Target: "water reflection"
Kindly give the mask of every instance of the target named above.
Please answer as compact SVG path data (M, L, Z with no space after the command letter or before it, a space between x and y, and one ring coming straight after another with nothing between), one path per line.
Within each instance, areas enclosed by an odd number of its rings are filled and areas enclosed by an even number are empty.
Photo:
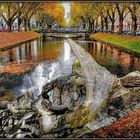
M129 73L130 72L137 70L140 70L140 58L136 57L135 55L129 54L121 50L122 49L115 48L110 45L105 44L100 42L93 41L88 42L84 41L77 41L80 45L84 47L86 51L88 51L93 57L96 61L98 63L103 66L107 68L110 72L119 76L123 76Z
M64 61L66 61L70 59L70 53L71 49L69 44L66 39L64 42Z
M0 52L0 64L4 71L8 70L9 72L14 70L13 66L17 70L21 64L22 65L22 69L27 67L28 65L33 64L37 64L35 68L36 69L31 70L30 72L21 74L18 78L13 78L13 82L11 83L10 88L15 94L20 95L25 93L30 90L33 94L34 99L36 97L40 94L42 90L42 86L48 82L49 82L60 76L65 75L69 75L71 72L71 67L72 63L75 58L75 57L72 52L67 40L63 39L51 38L46 38L46 40L45 41L41 40L37 40L23 44L20 46L11 49L6 51Z
M0 66L4 66L8 64L8 66L11 62L18 63L22 62L23 64L23 60L25 62L31 61L34 62L38 62L46 60L56 60L54 59L58 58L62 51L64 45L65 47L65 44L68 49L69 50L67 41L55 39L50 38L52 39L49 39L44 42L41 40L37 40L23 44L17 47L10 49L6 51L0 51ZM69 55L70 56L69 52L66 52L65 58L68 59ZM65 49L66 51L66 48Z

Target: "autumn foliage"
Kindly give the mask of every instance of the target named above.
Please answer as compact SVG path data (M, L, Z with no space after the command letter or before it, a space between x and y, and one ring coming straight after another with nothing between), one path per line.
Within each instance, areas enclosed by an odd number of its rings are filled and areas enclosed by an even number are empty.
M52 3L48 2L50 3L44 3L44 5L40 8L42 9L38 10L35 16L36 20L38 24L38 28L41 29L51 29L53 25L57 24L57 25L61 26L65 26L65 21L66 23L64 16L64 8L60 3L54 2L56 3Z
M139 138L140 136L140 109L137 109L126 116L121 118L116 122L112 124L111 125L98 130L97 130L90 135L92 137L109 138L116 138L114 137L119 138Z
M37 63L30 61L25 61L18 63L14 62L9 64L2 67L0 67L0 73L6 73L15 74L19 74L24 73L33 69L37 64Z
M44 12L45 12L49 15L53 17L56 23L57 22L59 24L65 25L63 24L65 24L64 15L64 7L59 3L48 3L44 4L43 8Z

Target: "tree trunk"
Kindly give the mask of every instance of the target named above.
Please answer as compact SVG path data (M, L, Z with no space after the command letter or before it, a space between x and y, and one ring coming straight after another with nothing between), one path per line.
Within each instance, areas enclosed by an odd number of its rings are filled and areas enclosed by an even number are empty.
M96 21L92 20L92 30L94 30L94 22Z
M111 31L111 33L114 33L114 28L115 22L116 21L112 20Z
M101 29L102 33L104 29L104 23L102 18L101 20Z
M86 23L84 21L83 23L83 29L87 28L86 27Z
M132 15L132 35L135 36L136 35L137 25L137 19L136 15Z
M108 18L103 19L105 20L105 27L107 31L108 29Z
M18 31L20 32L21 25L22 21L19 17L18 19Z
M24 26L26 32L27 30L27 19L24 19Z
M40 27L40 25L38 21L36 21L36 26L38 30Z
M123 15L119 15L119 34L122 34L123 30Z
M48 29L51 29L52 27L52 25L50 23L48 26Z
M91 19L89 19L89 29L91 33L93 30L93 25L94 21Z
M8 32L11 32L12 30L12 21L9 19L7 23L8 28Z
M28 29L30 32L31 28L30 19L27 20Z
M88 22L89 20L88 25L89 30L91 33L91 27L92 29L91 25L92 27L91 20L89 18Z
M96 19L95 23L95 27L97 30L98 26L98 19Z

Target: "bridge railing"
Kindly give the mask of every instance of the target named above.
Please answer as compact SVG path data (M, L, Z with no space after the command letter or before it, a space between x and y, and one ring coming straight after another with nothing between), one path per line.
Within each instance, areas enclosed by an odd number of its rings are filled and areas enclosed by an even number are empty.
M50 31L43 29L39 30L33 30L39 33L66 33L64 34L69 33L88 33L85 31L76 31L78 32L74 31Z

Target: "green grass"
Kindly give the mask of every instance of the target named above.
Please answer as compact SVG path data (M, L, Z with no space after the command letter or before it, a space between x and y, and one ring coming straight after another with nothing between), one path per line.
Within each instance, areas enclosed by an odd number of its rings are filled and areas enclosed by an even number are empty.
M105 33L98 33L91 35L91 39L92 38L96 40L102 41L108 43L109 43L116 46L127 50L127 51L136 53L140 54L140 37L135 37L124 35L120 35Z

